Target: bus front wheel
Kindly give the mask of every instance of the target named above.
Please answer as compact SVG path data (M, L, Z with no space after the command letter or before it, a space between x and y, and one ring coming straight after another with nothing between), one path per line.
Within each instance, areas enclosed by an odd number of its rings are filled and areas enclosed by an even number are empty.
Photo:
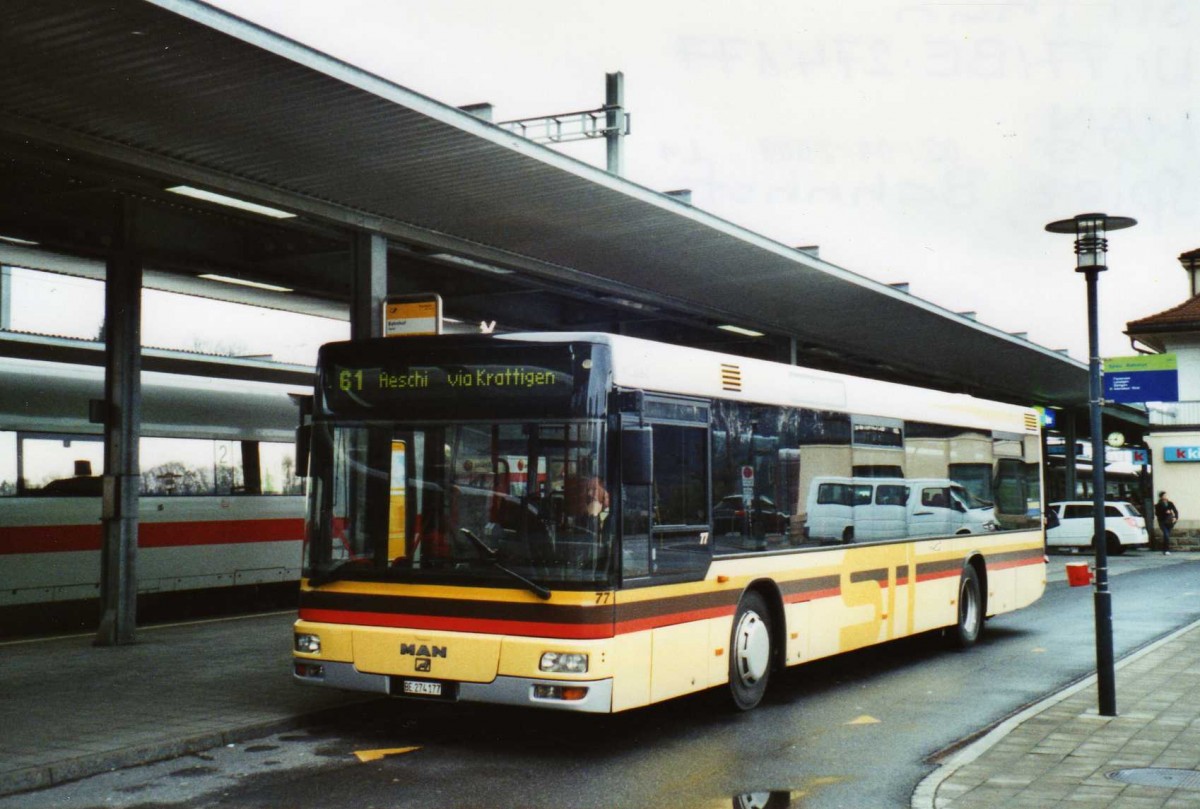
M735 615L730 646L729 689L733 703L739 710L749 710L757 706L764 695L769 678L772 660L772 647L770 618L766 603L760 593L749 591L742 597Z
M958 620L952 636L953 645L958 648L966 648L974 644L982 633L984 617L984 610L981 585L976 571L973 566L968 565L963 569L958 592Z

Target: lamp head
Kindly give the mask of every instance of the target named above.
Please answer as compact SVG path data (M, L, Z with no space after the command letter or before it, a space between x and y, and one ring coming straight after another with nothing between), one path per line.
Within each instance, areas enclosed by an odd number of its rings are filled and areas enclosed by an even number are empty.
M1059 233L1072 233L1076 235L1075 250L1077 257L1077 272L1100 271L1106 270L1107 243L1106 232L1127 228L1137 224L1135 218L1110 216L1103 213L1088 213L1078 215L1071 219L1061 220L1050 223L1045 228L1048 232Z

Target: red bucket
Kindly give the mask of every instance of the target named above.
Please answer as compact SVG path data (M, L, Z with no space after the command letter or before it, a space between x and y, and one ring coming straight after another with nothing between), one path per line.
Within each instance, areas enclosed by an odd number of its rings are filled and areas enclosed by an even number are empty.
M1091 572L1087 563L1081 562L1076 563L1069 563L1065 565L1068 582L1071 587L1086 586L1092 583Z

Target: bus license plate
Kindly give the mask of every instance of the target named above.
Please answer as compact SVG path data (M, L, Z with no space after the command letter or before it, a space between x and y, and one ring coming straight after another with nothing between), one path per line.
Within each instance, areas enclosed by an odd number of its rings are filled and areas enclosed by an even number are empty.
M415 681L404 681L402 689L404 694L439 697L443 695L443 684L439 682Z

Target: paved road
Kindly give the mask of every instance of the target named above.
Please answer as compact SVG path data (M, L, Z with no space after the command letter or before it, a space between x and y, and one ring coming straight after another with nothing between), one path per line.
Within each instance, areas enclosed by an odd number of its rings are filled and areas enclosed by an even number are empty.
M405 807L703 807L730 806L733 796L750 792L814 808L906 806L913 790L938 755L1014 711L1095 669L1091 588L1067 588L1061 570L1071 556L1051 556L1052 583L1044 599L1028 610L991 621L982 644L966 653L947 652L938 637L919 638L791 670L776 681L766 703L750 715L724 712L710 693L615 717L582 717L484 707L427 706L384 701L351 710L325 728L284 734L150 767L96 777L75 785L0 801L0 809L52 807L132 807L169 803L186 806ZM1112 560L1115 646L1119 655L1200 617L1200 559L1136 553Z

